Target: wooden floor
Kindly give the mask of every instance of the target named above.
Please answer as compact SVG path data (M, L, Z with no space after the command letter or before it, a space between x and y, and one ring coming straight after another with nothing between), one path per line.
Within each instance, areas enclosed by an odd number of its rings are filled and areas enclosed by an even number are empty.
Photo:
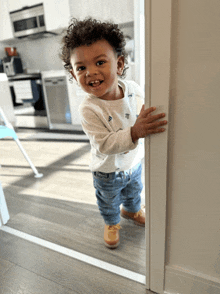
M23 146L38 170L45 175L40 179L35 178L31 169L14 141L6 139L0 141L1 159L0 177L11 218L6 226L17 230L97 259L140 274L145 276L145 233L142 227L135 226L132 222L122 219L121 224L120 236L121 244L117 249L111 250L105 247L103 239L104 223L97 207L92 180L92 176L89 170L90 148L88 141L80 142L75 138L65 140L65 133L62 140L41 140L31 131L18 130L18 135ZM0 294L17 293L28 294L85 293L152 293L145 289L145 285L136 282L49 249L0 230Z

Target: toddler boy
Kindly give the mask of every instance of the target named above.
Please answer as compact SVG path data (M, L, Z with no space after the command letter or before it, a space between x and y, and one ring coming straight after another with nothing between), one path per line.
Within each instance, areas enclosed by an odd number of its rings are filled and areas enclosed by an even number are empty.
M92 158L90 166L93 176L98 206L105 223L104 230L104 237L105 245L110 248L116 248L119 244L120 215L125 218L133 220L136 225L145 226L145 214L141 207L141 193L143 186L141 180L141 160L144 155L143 145L140 139L152 134L163 132L165 129L158 127L165 125L168 121L156 121L166 114L150 115L157 108L153 107L145 110L143 105L139 114L138 111L138 99L144 101L144 96L140 87L133 81L125 81L121 79L125 76L127 57L125 47L126 43L123 33L119 30L118 25L108 22L101 22L91 18L81 21L74 18L63 39L62 58L65 67L71 74L85 93L85 98L82 102L79 109L83 129L90 139ZM120 204L124 205L120 212Z

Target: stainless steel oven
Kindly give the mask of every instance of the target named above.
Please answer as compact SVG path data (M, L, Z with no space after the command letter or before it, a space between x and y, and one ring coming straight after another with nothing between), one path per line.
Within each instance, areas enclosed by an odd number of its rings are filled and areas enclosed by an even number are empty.
M24 7L22 9L10 12L10 16L14 33L14 37L18 37L19 38L34 34L37 34L46 31L45 21L44 14L44 10L43 3L41 3L36 5Z

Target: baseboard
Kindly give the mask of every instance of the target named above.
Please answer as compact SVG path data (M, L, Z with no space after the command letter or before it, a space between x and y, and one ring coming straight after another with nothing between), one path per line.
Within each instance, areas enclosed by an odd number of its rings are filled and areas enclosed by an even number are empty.
M194 271L189 270L185 268L174 266L170 266L168 264L165 268L165 281L164 294L220 294L220 279L213 277Z

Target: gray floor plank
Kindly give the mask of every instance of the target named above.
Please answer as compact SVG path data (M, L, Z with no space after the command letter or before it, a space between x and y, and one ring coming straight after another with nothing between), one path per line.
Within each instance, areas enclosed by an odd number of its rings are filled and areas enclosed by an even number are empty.
M9 268L5 274L0 274L0 294L16 294L20 293L25 294L44 294L42 293L49 294L78 294L74 290L68 289L54 282L44 278L36 274L18 266L14 265Z
M34 141L27 138L31 134L19 133L23 146L38 170L44 174L44 178L38 179L34 178L33 172L13 140L1 140L1 159L0 180L3 186L11 218L7 225L24 232L85 254L139 273L145 275L145 234L143 229L126 220L121 221L122 231L120 229L121 243L117 250L108 250L103 243L103 237L104 223L97 207L91 172L89 171L90 147L88 143L66 142L52 142ZM144 286L64 256L11 235L0 231L0 281L3 274L14 281L14 285L11 293L20 294L19 279L13 280L12 275L19 277L19 268L25 281L26 287L31 294L35 284L34 279L46 287L39 288L43 291L35 293L51 294L49 292L42 292L52 288L51 293L56 293L53 289L53 283L58 284L58 289L64 288L75 293L151 293L144 289ZM61 291L57 293L73 293ZM46 280L40 282L40 277ZM8 285L5 280L4 287ZM85 286L81 280L85 280ZM51 286L48 281L52 282Z
M13 236L7 236L10 234L0 231L0 258L12 263L25 270L23 273L26 279L30 273L35 274L35 278L33 277L33 283L35 283L35 279L37 277L36 284L39 277L41 277L63 287L79 293L93 293L97 294L120 293L127 294L146 293L145 286L137 283L130 280L113 274L95 267L91 266L55 252L24 240ZM12 268L7 271L8 275L4 275L5 283L7 283L2 285L7 285L11 272L15 271L18 269ZM19 279L18 277L15 287L19 287ZM51 292L40 292L43 293L48 294ZM32 294L32 292L23 292L25 293ZM16 274L20 274L18 270Z
M9 195L6 192L6 198L9 209L13 214L7 225L10 227L51 242L74 250L110 263L144 275L145 273L145 235L144 228L134 225L132 222L122 219L121 224L122 228L120 232L121 245L115 250L110 250L105 247L103 239L104 224L98 210L97 206L87 204L70 202L58 200L41 198L25 195Z
M13 264L10 262L1 258L0 259L0 277L4 275L6 271L7 272L12 266L13 268Z

